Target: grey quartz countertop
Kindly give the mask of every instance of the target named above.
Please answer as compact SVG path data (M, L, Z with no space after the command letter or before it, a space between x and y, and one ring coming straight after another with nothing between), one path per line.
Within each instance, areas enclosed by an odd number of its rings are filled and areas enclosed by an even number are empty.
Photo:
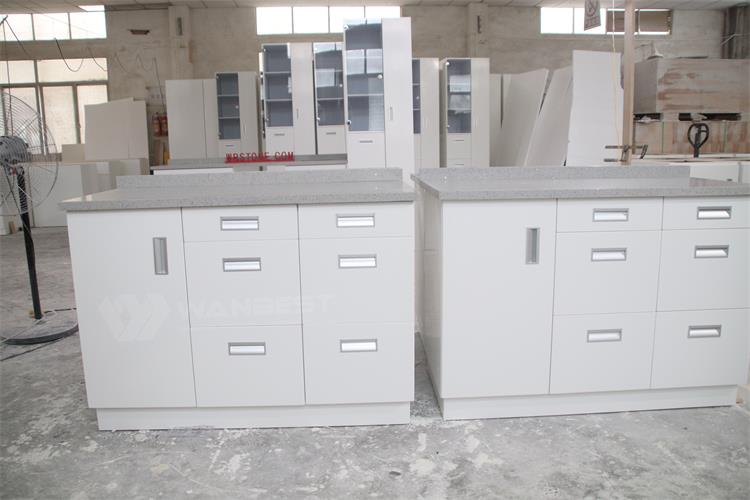
M192 174L164 176L135 176L117 177L117 189L66 200L60 203L60 207L68 211L115 210L197 207L303 204L401 202L413 201L415 197L413 189L403 183L401 169L359 169L294 172L259 172Z
M479 200L598 198L652 197L744 196L750 195L750 184L691 178L689 166L619 166L615 167L516 167L425 169L413 177L417 185L445 201Z

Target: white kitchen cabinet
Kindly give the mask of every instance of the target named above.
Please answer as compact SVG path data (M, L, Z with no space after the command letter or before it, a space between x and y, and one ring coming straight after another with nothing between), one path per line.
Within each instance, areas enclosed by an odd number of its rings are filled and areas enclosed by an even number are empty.
M262 96L264 116L265 151L270 154L285 152L292 152L298 155L310 155L316 153L315 118L312 47L310 43L289 43L287 44L263 44L262 49L262 73L263 89Z
M440 108L439 89L439 60L435 58L416 58L412 60L413 100L413 120L415 152L415 167L417 171L422 168L435 168L440 166L440 117L439 112Z
M441 398L505 396L548 393L549 382L550 346L552 331L552 291L555 261L555 201L538 201L445 203L442 212L442 253L438 259L442 263L439 272L426 265L425 276L438 272L445 286L442 290L441 374L436 384Z
M346 135L344 102L343 49L343 44L339 42L331 42L327 43L313 43L315 88L316 122L317 154L346 154Z
M378 20L367 20L357 24L352 23L344 26L344 86L346 99L347 151L349 168L402 168L405 180L414 172L414 155L411 59L410 50L404 50L411 46L411 21L408 17Z
M196 405L193 377L185 267L182 246L182 227L179 209L68 213L68 226L80 336L88 402L91 408L149 408L192 407Z
M169 139L170 159L181 159L206 158L206 125L204 111L204 85L203 80L193 79L195 80L169 80L165 81L166 89L166 101L170 124Z
M441 150L440 159L442 167L455 166L489 167L490 144L489 137L490 132L489 59L483 58L449 58L440 61L440 104L441 114L440 118L441 128L440 132Z

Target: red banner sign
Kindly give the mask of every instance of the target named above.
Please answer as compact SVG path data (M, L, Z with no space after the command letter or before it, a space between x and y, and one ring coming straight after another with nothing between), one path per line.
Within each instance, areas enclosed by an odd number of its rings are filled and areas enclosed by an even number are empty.
M281 162L291 162L295 160L295 156L293 152L278 152L271 154L264 152L252 152L250 153L227 153L225 157L225 163L258 163Z

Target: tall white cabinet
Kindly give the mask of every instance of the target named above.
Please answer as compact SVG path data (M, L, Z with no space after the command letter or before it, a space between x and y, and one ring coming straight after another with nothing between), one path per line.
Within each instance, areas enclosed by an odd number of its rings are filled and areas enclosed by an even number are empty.
M169 145L170 159L195 159L220 157L228 153L253 152L258 150L257 74L253 72L235 72L231 73L219 73L212 79L166 80L166 92L167 110L170 121Z
M490 98L489 85L489 58L452 58L442 60L440 64L441 84L441 167L489 167L489 130L490 126L489 109Z
M311 155L316 153L316 143L314 93L312 47L310 43L290 43L286 44L263 44L261 56L262 71L261 75L264 130L264 148L267 153L292 152L298 155Z
M414 131L415 169L440 167L439 100L439 60L435 58L414 58L412 62L413 123Z
M347 24L344 28L344 62L347 132L347 151L349 168L379 168L386 167L401 168L406 179L414 170L414 156L411 60L411 18L397 18L395 19L370 20Z
M343 44L339 42L313 43L315 94L317 154L341 154L346 153L346 140L344 98L343 67Z

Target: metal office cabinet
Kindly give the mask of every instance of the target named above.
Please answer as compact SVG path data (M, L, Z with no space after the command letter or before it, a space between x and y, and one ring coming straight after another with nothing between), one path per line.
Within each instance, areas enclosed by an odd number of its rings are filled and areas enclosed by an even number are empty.
M315 143L314 94L312 68L312 51L310 43L292 43L288 44L267 44L262 46L262 66L265 151L271 154L282 152L293 152L297 154L315 154Z
M68 227L84 368L89 406L93 408L145 408L192 407L196 405L193 379L185 269L182 245L182 228L179 208L156 210L131 210L100 212L73 212L68 214Z
M257 150L257 118L256 77L254 72L225 72L216 74L216 116L218 132L218 155L222 156L228 153L253 152Z
M449 284L442 289L442 365L437 389L442 398L482 397L548 393L549 382L550 350L552 330L553 287L555 260L555 200L541 201L471 202L445 203L442 208L442 256L441 282Z
M440 62L441 82L441 166L460 166L483 167L489 166L489 60L485 58L450 58Z
M421 168L434 168L440 166L440 142L439 111L440 107L439 92L439 62L437 58L420 58L412 60L413 98L413 116L415 159L415 167L417 171Z
M404 49L411 46L411 22L409 18L370 20L349 24L344 27L344 68L345 80L348 166L352 168L393 167L402 168L407 179L414 170L413 129L411 62L410 51Z
M329 43L313 43L314 62L317 154L341 154L346 153L346 139L344 102L343 61L343 44L336 42Z

